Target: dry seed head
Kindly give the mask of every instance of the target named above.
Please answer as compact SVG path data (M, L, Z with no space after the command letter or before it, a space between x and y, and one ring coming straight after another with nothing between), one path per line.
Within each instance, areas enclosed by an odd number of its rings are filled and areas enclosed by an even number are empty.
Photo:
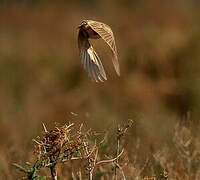
M118 140L125 135L128 129L132 126L133 122L133 120L129 119L127 124L123 127L118 126L117 133L117 138Z
M50 131L48 131L46 127L43 125L44 131L43 136L42 138L38 137L37 140L33 140L36 144L36 152L38 156L38 158L42 163L43 165L46 164L54 162L61 162L62 160L67 161L71 159L78 158L78 159L89 158L93 158L94 155L91 143L89 140L90 137L93 137L97 134L91 130L85 131L83 131L83 125L80 125L80 126L77 131L73 128L72 128L74 124L69 124L71 125L67 125L60 127L55 127L55 129Z
M68 136L70 136L71 126L72 128L73 124L67 125L60 127L56 127L54 130L48 131L44 124L43 125L44 131L42 141L41 138L38 138L38 140L35 140L37 146L37 150L36 152L38 153L39 159L44 160L42 161L48 160L49 162L53 161L58 160L58 159L63 151L63 148L68 139Z

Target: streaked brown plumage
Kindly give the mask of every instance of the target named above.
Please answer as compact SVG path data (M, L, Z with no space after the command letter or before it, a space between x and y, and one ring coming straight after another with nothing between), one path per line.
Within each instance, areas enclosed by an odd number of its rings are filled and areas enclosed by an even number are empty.
M117 52L114 36L112 31L110 27L107 25L103 23L91 20L83 20L81 24L79 26L78 43L78 47L79 47L81 61L83 65L85 70L87 71L89 76L95 81L97 82L101 81L102 82L106 80L107 80L106 74L103 67L102 63L100 59L95 51L89 41L89 39L97 39L101 38L107 43L110 48L112 52L113 57L112 60L114 67L118 75L120 76L120 71Z

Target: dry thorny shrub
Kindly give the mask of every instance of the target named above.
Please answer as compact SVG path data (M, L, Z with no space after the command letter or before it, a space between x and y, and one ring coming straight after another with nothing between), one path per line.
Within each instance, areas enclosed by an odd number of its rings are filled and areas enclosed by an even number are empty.
M107 179L122 180L128 179L159 180L177 180L188 179L197 180L200 176L200 148L199 137L192 134L193 129L180 123L177 123L174 129L173 142L169 147L166 142L166 144L160 148L151 153L143 164L137 163L139 155L136 153L139 151L140 143L140 139L136 144L130 164L129 159L128 151L124 150L125 146L123 137L127 134L127 130L131 127L133 121L129 121L125 126L118 126L115 132L115 139L111 140L117 145L108 144L109 148L109 156L102 152L103 147L106 143L107 136L103 133L98 133L91 130L85 130L84 125L77 126L73 124L65 125L61 127L57 126L52 130L49 131L43 124L44 130L42 137L38 137L34 140L35 144L35 150L37 157L36 163L32 164L28 163L28 168L24 168L16 164L13 165L25 173L25 179L32 179L43 180L48 178L40 176L41 172L40 169L49 169L51 173L50 177L54 180L59 177L68 178L75 180L90 179L99 179L103 180ZM76 168L68 168L68 173L66 176L60 173L60 167L65 168L64 164L72 167L72 164L77 164ZM106 153L108 152L106 148Z
M90 130L84 130L83 125L81 125L77 129L74 124L65 125L61 127L57 127L53 130L48 131L44 124L43 125L44 130L43 137L37 137L34 141L36 145L35 151L37 155L37 160L32 166L29 162L29 169L26 169L16 164L13 165L19 169L19 170L25 172L27 179L46 179L46 177L42 177L38 175L41 168L49 168L51 173L51 178L54 180L58 180L57 168L57 164L66 163L72 163L72 161L84 161L85 163L84 169L80 169L77 176L74 172L71 173L73 179L82 179L85 175L89 180L93 179L94 173L94 169L98 168L99 170L104 169L103 166L108 165L112 165L114 171L111 176L115 179L126 179L123 170L123 164L119 162L119 158L123 155L124 149L120 145L120 141L132 124L132 120L129 120L128 124L123 127L118 127L116 135L117 144L116 149L116 155L111 157L107 157L102 160L99 154L99 150L101 146L104 142L104 138L98 142L96 137L100 134L94 131Z

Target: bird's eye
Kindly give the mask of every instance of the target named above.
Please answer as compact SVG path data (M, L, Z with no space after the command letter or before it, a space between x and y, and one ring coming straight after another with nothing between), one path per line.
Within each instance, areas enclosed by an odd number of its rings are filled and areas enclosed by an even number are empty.
M84 19L82 22L83 25L86 25L87 23L86 19L85 21Z

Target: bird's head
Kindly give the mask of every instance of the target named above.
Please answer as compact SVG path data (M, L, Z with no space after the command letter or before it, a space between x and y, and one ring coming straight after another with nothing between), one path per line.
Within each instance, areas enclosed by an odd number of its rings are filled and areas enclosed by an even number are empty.
M79 28L83 26L87 25L87 20L83 20L79 26L77 27Z

